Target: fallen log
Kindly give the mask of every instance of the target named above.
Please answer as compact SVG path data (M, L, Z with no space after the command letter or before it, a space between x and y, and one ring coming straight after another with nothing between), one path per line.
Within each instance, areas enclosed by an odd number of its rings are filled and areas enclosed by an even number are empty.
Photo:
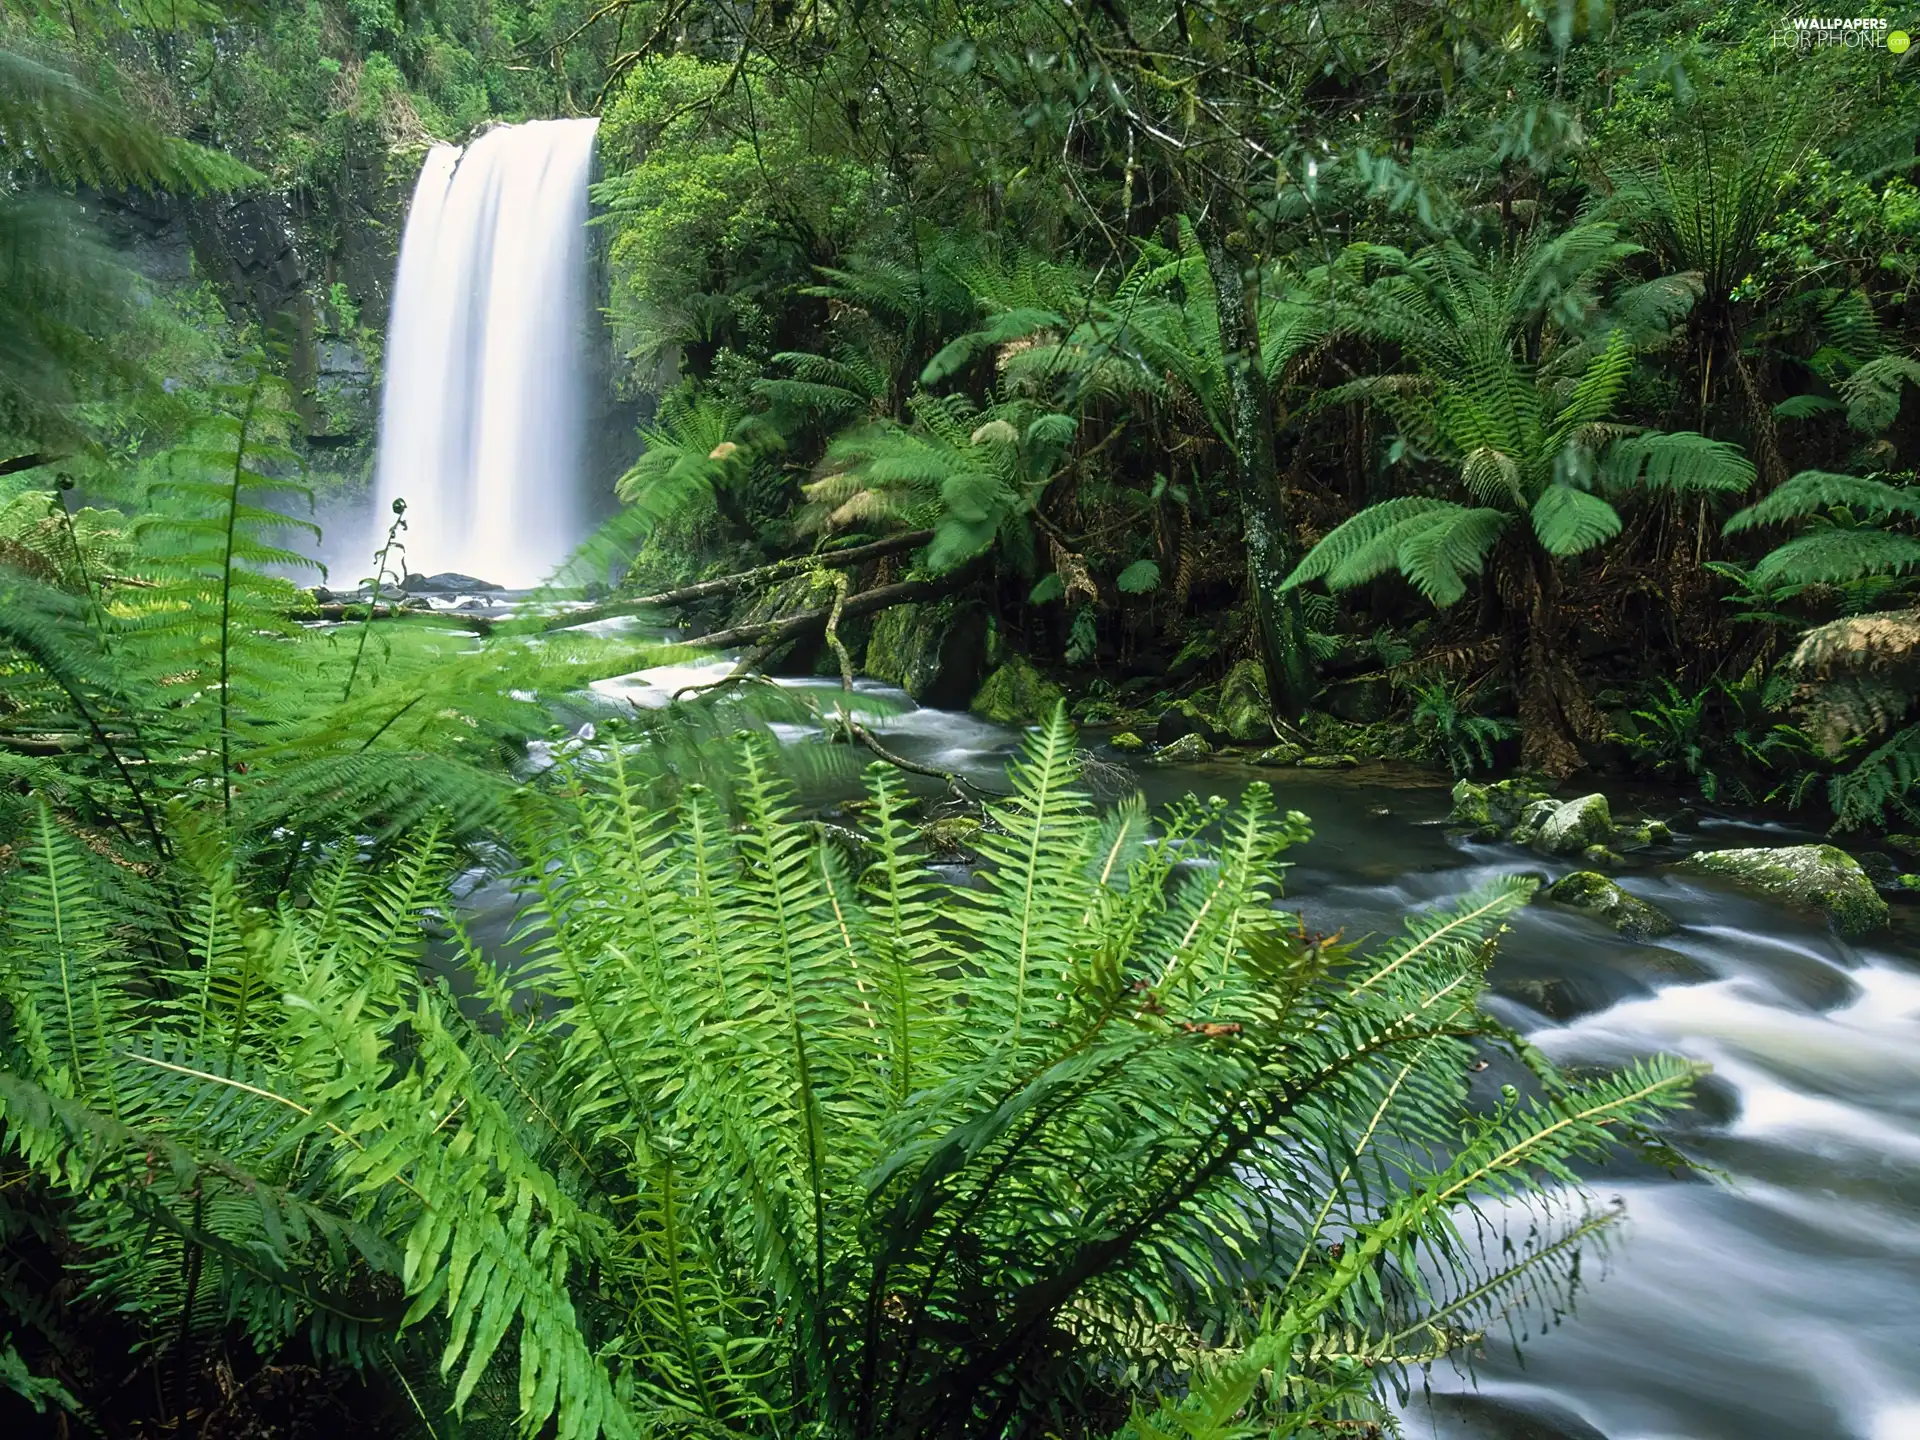
M707 648L724 648L746 644L776 647L803 637L816 629L823 630L837 607L829 606L772 620L745 624L690 638L684 643ZM955 575L935 580L917 580L882 586L848 597L838 607L840 622L898 604L916 602L941 596L954 588Z
M860 546L787 559L756 568L646 596L613 600L549 618L544 629L561 629L649 609L674 608L776 583L815 568L842 569L924 546L932 539L933 531L925 530L902 534Z
M309 606L289 613L288 618L306 622L318 621L356 623L372 620L416 619L443 622L450 628L473 630L482 635L490 635L495 622L487 617L454 611L441 611L383 604L370 607L365 603L328 603Z

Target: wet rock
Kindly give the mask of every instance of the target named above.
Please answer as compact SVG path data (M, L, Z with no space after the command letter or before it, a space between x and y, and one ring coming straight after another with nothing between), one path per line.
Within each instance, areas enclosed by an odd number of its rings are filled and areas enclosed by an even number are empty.
M974 697L969 708L976 715L997 724L1020 726L1040 723L1049 719L1062 698L1062 689L1048 680L1023 656L1015 655L990 675Z
M1624 857L1605 844L1588 845L1581 853L1581 859L1587 866L1605 869L1616 869L1624 864Z
M1605 1434L1562 1406L1542 1399L1515 1399L1474 1392L1432 1395L1425 1403L1436 1423L1436 1440L1607 1440Z
M1538 832L1531 842L1534 848L1548 855L1577 855L1590 846L1605 845L1612 840L1614 828L1608 803L1604 795L1594 793L1562 804L1538 822Z
M1147 749L1147 742L1137 734L1131 731L1123 731L1112 736L1108 743L1111 748L1122 753L1137 753Z
M957 816L930 822L920 827L918 837L930 853L941 859L951 861L969 861L975 858L971 847L982 830L981 821L969 816Z
M1616 844L1635 849L1671 843L1672 837L1671 831L1665 823L1652 819L1636 825L1617 827L1614 838Z
M1313 769L1340 769L1356 767L1359 763L1358 758L1350 754L1322 754L1305 756L1298 761L1300 768Z
M1855 938L1887 923L1889 908L1859 864L1845 852L1829 845L1805 845L1792 847L1736 849L1697 852L1679 863L1682 869L1719 876L1743 888L1786 903L1816 909L1827 915L1838 933Z
M871 678L899 686L918 703L932 708L953 709L965 707L978 690L987 669L988 636L984 616L977 605L950 600L933 604L891 606L874 617L861 668Z
M1227 738L1239 743L1257 743L1273 736L1272 713L1264 672L1256 661L1242 661L1236 664L1221 683L1216 714L1217 723Z
M1452 804L1447 823L1478 828L1494 825L1489 787L1463 779L1457 782L1452 791Z
M868 843L865 837L857 831L844 826L825 821L816 822L821 837L838 850L856 875L868 864Z
M1557 804L1550 797L1523 779L1513 779L1490 784L1481 784L1465 780L1457 782L1452 793L1453 805L1448 818L1449 825L1464 826L1479 830L1496 827L1502 833L1519 824L1529 808Z
M1559 810L1561 803L1551 799L1543 798L1528 802L1522 809L1518 820L1507 837L1514 843L1524 845L1531 844L1537 837L1541 826Z
M1252 760L1255 765L1269 767L1288 767L1298 765L1304 756L1304 752L1300 746L1287 743L1282 743L1264 749Z
M1672 933L1676 927L1671 918L1654 906L1632 895L1606 876L1592 871L1579 871L1564 877L1542 892L1542 898L1594 916L1622 935L1641 940Z
M1884 842L1888 848L1899 854L1912 858L1920 858L1920 836L1897 833L1884 836Z
M1155 742L1162 746L1167 746L1188 735L1197 735L1204 739L1210 748L1218 747L1228 738L1215 724L1212 718L1193 702L1182 700L1163 712L1156 727Z
M1497 993L1518 1001L1559 1025L1604 1011L1624 1001L1644 998L1654 993L1650 986L1626 972L1595 965L1578 973L1495 977L1493 984Z
M1205 759L1213 753L1213 748L1202 735L1190 733L1182 736L1161 748L1151 758L1153 764L1171 764Z
M456 572L443 572L433 575L408 574L400 587L409 594L436 594L481 593L501 590L505 587Z

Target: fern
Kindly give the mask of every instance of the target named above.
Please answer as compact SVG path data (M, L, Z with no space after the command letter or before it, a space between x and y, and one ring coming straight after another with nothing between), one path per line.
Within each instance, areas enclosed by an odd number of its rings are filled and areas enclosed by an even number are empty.
M1723 533L1736 534L1758 526L1777 524L1820 516L1834 508L1881 520L1896 516L1920 517L1920 492L1882 480L1809 470L1798 473L1755 504L1736 513L1724 524Z
M1504 1033L1476 1010L1491 942L1533 882L1502 880L1366 952L1306 935L1273 908L1281 852L1306 832L1257 785L1238 806L1188 800L1151 823L1137 800L1102 815L1076 787L1078 751L1060 714L1033 735L978 843L988 862L975 888L948 889L923 869L892 773L877 773L857 864L803 816L760 741L738 742L730 810L695 785L661 811L624 746L571 768L580 809L520 811L521 964L508 980L454 928L452 946L474 989L461 1005L420 966L429 929L444 930L451 851L432 829L373 864L344 847L308 877L304 904L257 902L216 823L175 839L174 904L157 911L119 901L49 817L38 856L10 874L1 969L18 1049L0 1086L6 1143L70 1204L100 1292L124 1298L157 1332L234 1318L262 1350L303 1329L346 1358L378 1355L389 1337L430 1330L452 1407L514 1374L522 1429L570 1437L670 1430L921 1434L1043 1412L1082 1378L1126 1376L1120 1398L1203 1397L1227 1381L1199 1344L1201 1316L1271 1315L1279 1328L1229 1322L1247 1362L1311 1404L1367 1402L1375 1377L1462 1344L1477 1317L1540 1284L1593 1233L1580 1216L1514 1265L1463 1243L1473 1205L1532 1188L1680 1099L1689 1072L1665 1061L1579 1085L1548 1072L1548 1100L1510 1104L1461 1133L1467 1044ZM66 1023L49 924L101 999L88 1024ZM124 959L136 933L173 958L162 991ZM1058 1378L1037 1389L1015 1362L1039 1343L1054 1347ZM1357 1387L1337 1382L1340 1355L1377 1363ZM1329 1229L1352 1237L1342 1260L1317 1243Z

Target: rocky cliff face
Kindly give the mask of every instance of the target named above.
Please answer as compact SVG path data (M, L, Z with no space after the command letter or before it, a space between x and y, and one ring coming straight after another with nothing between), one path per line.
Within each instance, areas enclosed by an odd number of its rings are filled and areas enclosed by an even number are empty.
M186 199L132 195L89 198L106 238L133 268L162 290L204 279L212 284L232 322L252 327L280 349L316 467L352 476L362 470L371 450L377 420L379 332L384 326L405 194L387 186L363 198L357 224L321 223L291 197L271 193ZM350 313L334 303L337 288Z

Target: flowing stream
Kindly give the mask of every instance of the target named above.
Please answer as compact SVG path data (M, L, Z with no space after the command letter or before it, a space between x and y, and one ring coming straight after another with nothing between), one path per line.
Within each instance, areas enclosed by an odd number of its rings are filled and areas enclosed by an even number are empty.
M1517 915L1493 971L1494 1007L1561 1063L1612 1063L1661 1050L1698 1058L1715 1067L1673 1138L1719 1178L1675 1178L1628 1159L1592 1179L1599 1199L1623 1199L1628 1221L1604 1258L1594 1257L1566 1319L1516 1347L1505 1333L1490 1333L1470 1376L1440 1364L1404 1410L1408 1436L1424 1440L1913 1440L1920 1436L1920 933L1897 906L1894 928L1859 946L1839 940L1814 918L1664 868L1682 849L1796 843L1814 836L1710 817L1619 879L1681 924L1658 944L1626 941L1593 919L1547 904ZM1496 872L1564 873L1575 867L1509 845L1472 844L1446 834L1447 790L1433 779L1369 768L1343 774L1221 765L1139 769L1136 778L1156 803L1189 791L1230 795L1255 778L1271 782L1281 803L1313 817L1314 840L1292 853L1286 900L1317 929L1357 935L1397 929L1407 909L1460 893ZM900 692L862 684L873 726L902 755L995 783L1019 737L966 715L915 708ZM661 704L674 689L726 673L719 660L602 682L596 689L610 701ZM834 681L802 681L823 700L834 704ZM1490 1091L1497 1069L1474 1081Z
M545 120L491 129L463 149L436 145L422 167L411 202L397 275L382 398L371 550L379 550L396 497L407 501L406 563L416 572L454 571L512 587L535 584L564 560L586 532L588 506L582 478L585 434L588 188L597 120Z

